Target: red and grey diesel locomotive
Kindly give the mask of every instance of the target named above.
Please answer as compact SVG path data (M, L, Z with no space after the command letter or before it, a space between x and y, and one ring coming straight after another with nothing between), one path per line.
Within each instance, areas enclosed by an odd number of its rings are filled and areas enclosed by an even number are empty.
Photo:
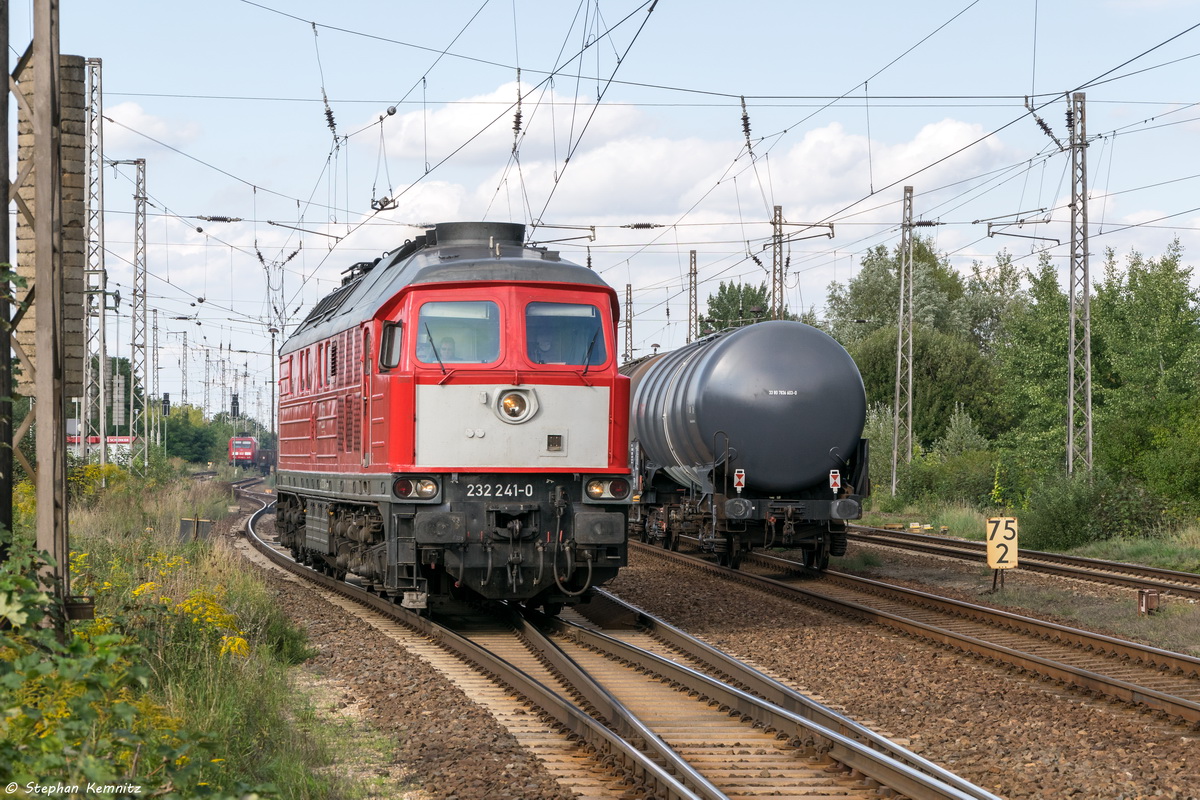
M243 432L229 439L228 448L228 462L230 466L241 467L252 467L258 464L258 440L248 433Z
M629 380L616 369L615 334L619 311L615 292L589 269L560 259L556 252L524 245L523 224L442 223L377 260L352 266L340 288L323 298L282 346L279 354L280 426L276 522L280 540L299 561L340 577L352 572L373 589L411 607L446 608L479 598L519 600L554 611L614 576L626 562L626 516L631 494L628 448Z

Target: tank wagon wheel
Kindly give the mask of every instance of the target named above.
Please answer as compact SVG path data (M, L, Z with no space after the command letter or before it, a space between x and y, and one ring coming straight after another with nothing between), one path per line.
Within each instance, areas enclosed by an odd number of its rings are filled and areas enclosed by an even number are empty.
M562 612L564 606L562 602L546 602L542 604L542 610L547 616L556 617Z
M810 551L808 550L803 551L803 563L805 567L817 571L823 571L828 568L830 555L828 549L823 546L819 546L818 549Z

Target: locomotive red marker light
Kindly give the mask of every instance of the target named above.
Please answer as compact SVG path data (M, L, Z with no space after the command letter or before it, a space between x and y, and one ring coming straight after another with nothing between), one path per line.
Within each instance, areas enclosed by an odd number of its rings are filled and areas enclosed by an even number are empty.
M400 478L395 481L393 485L394 494L398 497L408 497L412 494L413 486L412 482L407 479Z

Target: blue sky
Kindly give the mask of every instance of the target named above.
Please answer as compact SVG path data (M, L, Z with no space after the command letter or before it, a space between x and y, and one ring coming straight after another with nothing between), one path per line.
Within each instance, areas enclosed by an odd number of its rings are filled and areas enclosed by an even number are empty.
M903 185L914 185L916 217L941 223L924 230L961 270L1006 249L1030 267L1043 247L1064 270L1069 254L1070 161L1025 107L1025 98L1063 143L1067 92L1086 91L1092 275L1098 276L1105 248L1156 256L1177 236L1192 260L1200 224L1200 80L1200 2L1080 2L1061 0L802 3L756 0L735 3L625 0L317 3L219 0L203 4L63 0L61 52L103 59L106 159L147 158L149 303L160 310L160 388L179 397L180 359L187 358L190 401L200 400L204 358L197 346L267 352L266 327L279 317L294 324L351 264L394 248L429 222L475 219L539 223L531 237L593 266L624 296L626 283L634 288L634 344L640 353L685 342L689 250L697 250L701 306L722 280L766 281L770 219L777 204L796 239L787 246L789 307L821 310L830 281L849 279L867 248L898 243ZM108 269L123 294L131 283L132 171L120 166L106 171ZM269 360L253 353L234 354L260 396L268 397ZM12 45L19 52L31 34L27 8L12 10ZM833 223L833 239L800 223ZM521 136L513 132L517 95L521 96ZM240 217L237 223L204 221L199 216ZM742 97L750 126L749 149L743 127ZM987 229L986 220L1026 224ZM185 329L193 352L180 351Z

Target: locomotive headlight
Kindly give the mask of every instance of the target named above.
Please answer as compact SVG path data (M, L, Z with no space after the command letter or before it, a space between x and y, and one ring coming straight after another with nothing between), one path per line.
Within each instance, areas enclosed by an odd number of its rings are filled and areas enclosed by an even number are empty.
M497 390L494 395L494 411L501 420L510 424L520 424L530 419L537 413L538 407L537 398L532 388L526 387L504 387Z
M584 489L589 499L596 500L623 500L629 495L630 485L626 479L620 478L595 478L586 482Z
M512 419L519 419L527 412L528 404L526 398L517 393L513 392L505 395L501 400L501 408L505 415Z
M434 497L438 492L438 485L436 481L431 479L426 478L417 480L415 490L416 496L423 499L428 499Z

